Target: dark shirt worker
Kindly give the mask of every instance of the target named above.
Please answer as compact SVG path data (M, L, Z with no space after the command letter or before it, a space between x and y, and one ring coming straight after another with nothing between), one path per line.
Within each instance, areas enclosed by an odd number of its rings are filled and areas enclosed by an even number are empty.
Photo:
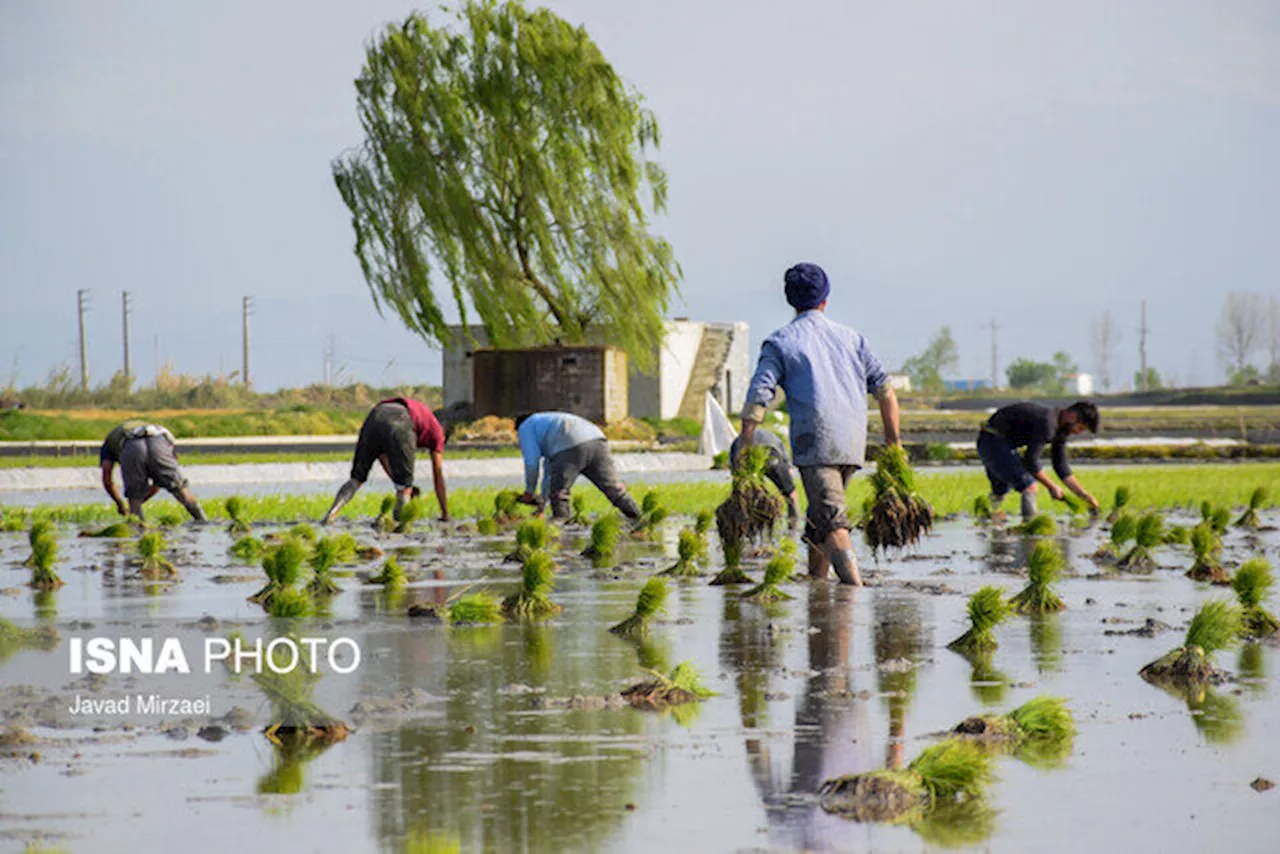
M992 510L1000 514L1000 505L1010 489L1021 493L1021 510L1024 521L1035 515L1038 484L1043 484L1054 500L1063 500L1064 492L1042 469L1040 459L1045 446L1049 444L1053 469L1063 484L1097 512L1099 503L1076 479L1067 461L1066 445L1069 437L1087 431L1096 433L1099 425L1099 414L1096 404L1084 399L1060 410L1032 402L1019 402L997 410L980 430L977 440L977 450L990 482Z

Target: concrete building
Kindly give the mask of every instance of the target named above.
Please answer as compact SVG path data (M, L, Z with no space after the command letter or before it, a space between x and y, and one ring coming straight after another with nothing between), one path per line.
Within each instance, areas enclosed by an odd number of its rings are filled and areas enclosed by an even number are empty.
M640 374L633 368L629 369L628 409L632 418L655 417L664 419L683 417L702 420L704 395L709 391L731 412L741 407L754 365L754 355L750 350L749 327L747 323L710 323L678 318L667 322L666 339L656 356L657 368L652 374ZM488 347L489 341L482 327L473 325L467 331L460 325L451 328L454 342L442 352L444 407L475 402L474 361L476 350ZM592 344L608 344L607 329L590 336Z
M496 415L510 418L535 409L570 412L597 423L613 423L628 415L628 382L626 353L617 348L608 346L550 347L513 350L483 348L473 351L473 391L472 411L475 416Z

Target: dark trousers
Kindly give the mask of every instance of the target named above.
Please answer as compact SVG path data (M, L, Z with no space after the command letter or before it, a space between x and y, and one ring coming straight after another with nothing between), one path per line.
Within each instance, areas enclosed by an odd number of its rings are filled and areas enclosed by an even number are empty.
M567 518L570 514L570 493L574 483L580 475L585 477L593 484L629 519L637 519L640 515L639 507L619 479L605 439L597 439L580 444L557 454L548 461L549 494L554 518Z
M1014 447L1003 437L984 430L979 433L977 441L977 450L991 485L992 496L1003 497L1011 489L1022 492L1034 483L1034 479L1027 469L1023 460Z

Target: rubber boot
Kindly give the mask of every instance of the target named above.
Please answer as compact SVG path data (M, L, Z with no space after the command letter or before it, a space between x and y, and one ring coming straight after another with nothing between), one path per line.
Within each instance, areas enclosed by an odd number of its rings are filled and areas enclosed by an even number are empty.
M841 583L851 585L862 586L856 554L852 549L833 550L830 555L830 563Z

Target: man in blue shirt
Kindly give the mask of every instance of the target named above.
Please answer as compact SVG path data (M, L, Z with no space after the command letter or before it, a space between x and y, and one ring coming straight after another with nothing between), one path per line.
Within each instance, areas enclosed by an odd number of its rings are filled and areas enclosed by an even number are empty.
M519 416L516 420L517 435L525 467L525 491L520 499L524 503L539 506L549 498L554 518L567 518L570 514L570 491L579 475L585 476L628 518L634 520L641 516L640 509L619 479L603 432L588 420L569 413L559 412L543 412ZM547 460L541 497L536 494L543 458Z
M808 561L811 577L824 580L832 566L843 584L862 585L849 531L851 527L845 508L848 481L865 460L868 393L876 397L882 418L886 445L900 445L898 404L884 368L860 333L829 320L824 313L831 286L824 271L815 264L801 262L787 271L784 278L786 298L797 314L790 323L776 331L764 342L742 413L744 444L748 444L780 387L784 390L791 419L792 456L806 490L807 505L805 537L809 547Z

